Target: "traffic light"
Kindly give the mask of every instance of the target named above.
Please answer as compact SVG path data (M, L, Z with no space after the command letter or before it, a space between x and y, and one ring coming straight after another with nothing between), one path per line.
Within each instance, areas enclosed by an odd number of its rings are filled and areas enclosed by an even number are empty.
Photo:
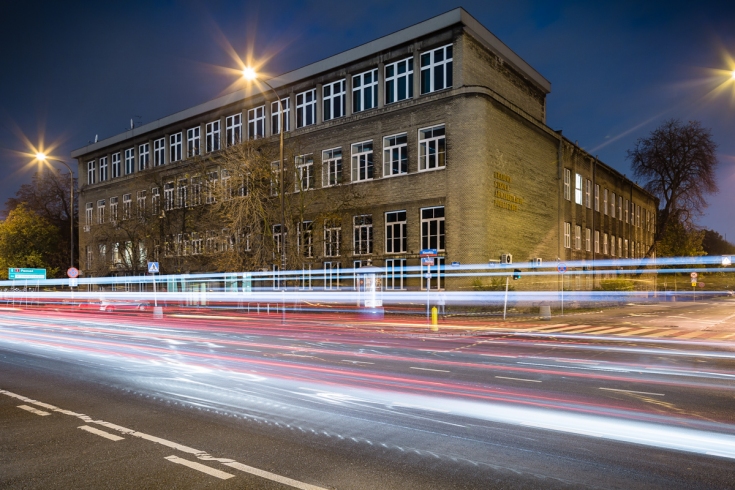
M519 269L514 269L512 278L514 279L512 280L519 280L521 277L521 270Z

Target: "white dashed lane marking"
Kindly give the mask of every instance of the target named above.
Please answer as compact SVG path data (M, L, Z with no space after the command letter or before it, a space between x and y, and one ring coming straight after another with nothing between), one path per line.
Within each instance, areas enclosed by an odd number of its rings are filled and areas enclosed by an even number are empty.
M244 472L287 485L303 490L327 490L322 487L315 486L298 481L272 473L252 467L243 464L238 462L232 462L228 463L222 463L226 465Z
M228 479L236 476L210 467L202 464L184 459L174 455L164 458L174 463L180 464L199 471L218 478L223 479Z
M50 415L50 413L25 405L21 405L17 407L22 409L40 416L46 416Z
M411 369L427 371L440 372L444 372L448 373L452 371L445 370L435 369L428 368L414 367L410 367Z
M600 390L601 390L626 393L639 394L657 396L665 396L665 394L638 391L628 390L619 389L607 388L601 387Z
M528 382L535 382L540 383L543 381L538 380L528 379L509 377L501 376L495 376L495 378L512 380Z
M124 440L124 438L95 428L90 426L85 425L78 428L88 432L108 439L114 441Z

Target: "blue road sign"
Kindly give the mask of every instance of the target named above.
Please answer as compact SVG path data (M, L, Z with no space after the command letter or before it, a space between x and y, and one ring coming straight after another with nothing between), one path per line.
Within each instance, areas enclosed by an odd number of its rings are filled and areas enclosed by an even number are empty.
M557 265L557 269L559 273L564 274L567 270L567 265L564 263L560 263Z
M157 262L148 262L148 273L159 273L159 263Z

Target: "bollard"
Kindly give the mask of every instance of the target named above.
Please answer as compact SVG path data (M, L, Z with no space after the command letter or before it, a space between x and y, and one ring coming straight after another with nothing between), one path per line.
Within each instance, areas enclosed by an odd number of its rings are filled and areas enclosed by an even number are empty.
M431 330L434 331L438 331L438 311L437 307L432 307L431 310L431 326L432 324Z
M551 316L550 307L549 305L544 305L540 306L540 316L542 320L551 320Z

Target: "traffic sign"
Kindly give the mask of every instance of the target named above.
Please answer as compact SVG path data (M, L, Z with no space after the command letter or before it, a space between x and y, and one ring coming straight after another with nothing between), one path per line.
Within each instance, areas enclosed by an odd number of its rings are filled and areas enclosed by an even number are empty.
M696 279L698 276L697 272L691 272L690 276L691 276L692 279Z
M422 257L421 260L421 265L429 266L433 266L434 264L434 258L432 257Z
M9 273L7 277L11 280L26 279L46 279L46 269L26 268L8 268Z
M159 263L157 262L148 262L148 273L159 273Z
M732 262L731 259L731 257L727 256L723 256L722 258L722 262L721 262L723 266L730 266Z
M79 271L78 269L74 267L70 267L67 271L67 274L69 278L77 278L79 275Z
M567 270L567 265L564 263L560 263L557 265L557 269L559 273L564 274Z
M691 283L692 287L696 287L697 283L698 282L693 282Z
M437 249L422 249L420 252L420 256L423 257L436 256L437 254Z
M704 288L705 284L706 283L700 282L697 283L700 288Z
M72 287L78 287L78 279L76 278L70 278L69 281L69 286Z
M454 267L458 267L460 266L460 262L456 261L452 262L451 261L451 266Z

